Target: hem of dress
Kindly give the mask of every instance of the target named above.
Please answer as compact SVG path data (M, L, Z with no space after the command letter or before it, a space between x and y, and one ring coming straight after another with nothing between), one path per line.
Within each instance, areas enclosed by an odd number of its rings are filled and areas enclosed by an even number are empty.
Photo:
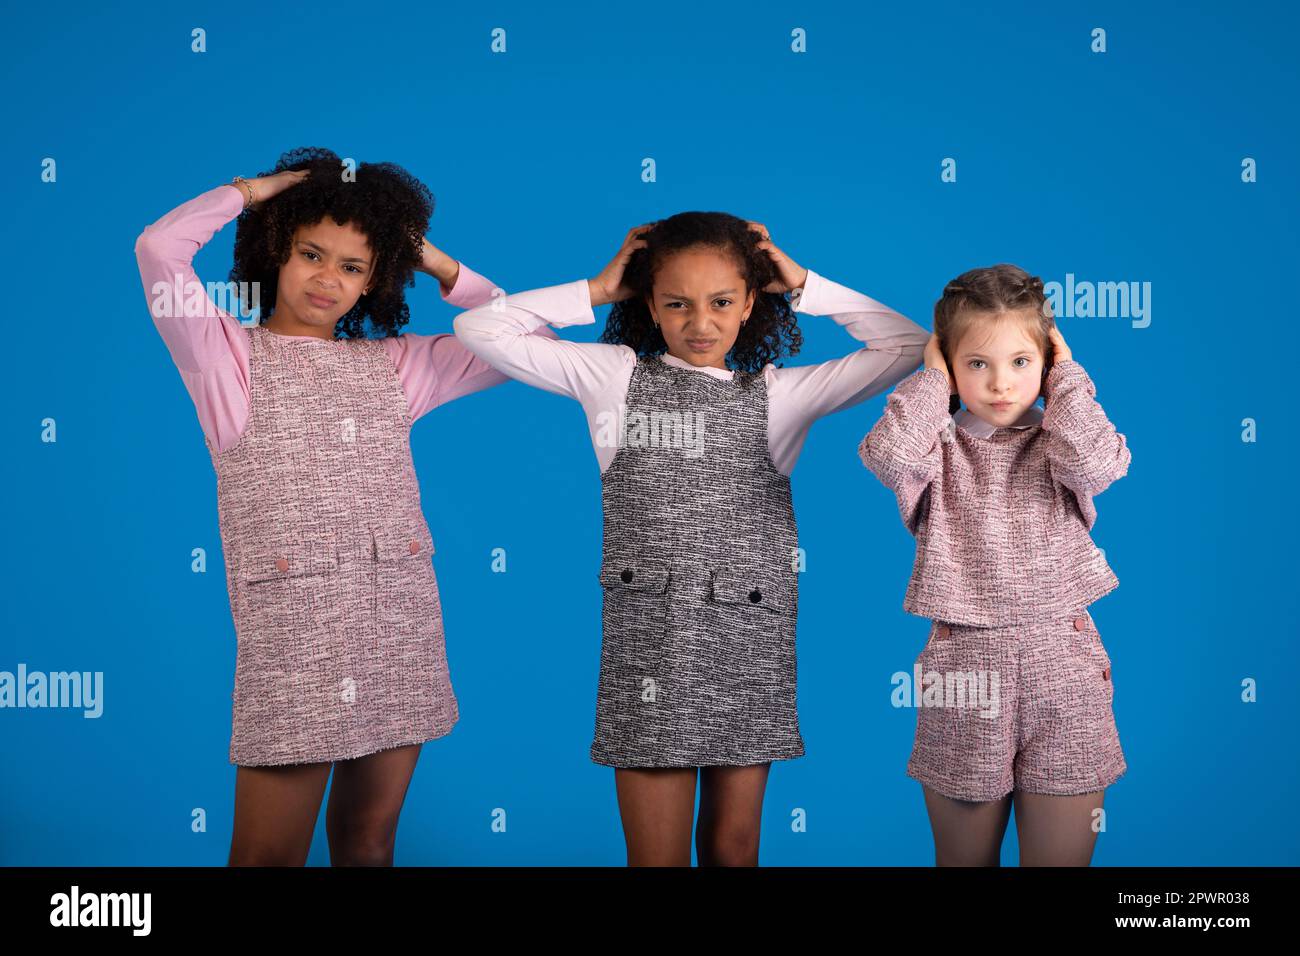
M239 758L232 752L228 760L233 766L260 767L285 766L310 763L335 762L362 757L399 747L426 743L448 736L458 722L458 718L453 720L443 729L417 735L410 738L400 738L391 742L371 743L365 745L359 750L353 748L341 754L308 755L304 757L292 756L285 758Z
M702 754L695 758L687 757L649 757L623 756L591 749L590 758L593 763L618 769L681 769L712 766L751 766L775 761L799 759L805 756L805 748L801 744L796 747L772 752L747 755L721 757L717 755Z

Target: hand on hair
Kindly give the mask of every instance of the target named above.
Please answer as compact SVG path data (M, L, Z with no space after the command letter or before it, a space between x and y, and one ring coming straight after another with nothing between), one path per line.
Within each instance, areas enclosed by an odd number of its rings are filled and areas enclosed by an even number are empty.
M620 301L630 298L633 294L633 290L625 286L622 281L627 263L634 251L646 247L646 241L639 235L655 224L649 223L633 228L628 232L620 249L616 255L597 277L588 280L591 305L596 306Z
M1055 364L1064 361L1072 360L1072 354L1070 348L1065 342L1059 328L1054 323L1049 330L1049 336L1053 351L1052 358L1052 363Z
M924 365L925 369L938 369L942 371L949 384L950 394L953 389L953 377L941 349L937 334L932 333L926 344L923 354Z
M253 188L255 201L252 205L256 208L269 199L306 179L310 174L309 168L300 170L283 170L277 173L263 177L258 177L246 181Z
M422 258L418 270L437 279L448 294L455 285L459 275L459 262L448 255L429 242L427 238L422 239Z
M767 284L762 291L783 294L802 287L806 281L808 270L799 266L770 241L770 235L766 227L759 222L747 221L749 228L758 232L761 238L756 247L767 252L777 272L777 278Z

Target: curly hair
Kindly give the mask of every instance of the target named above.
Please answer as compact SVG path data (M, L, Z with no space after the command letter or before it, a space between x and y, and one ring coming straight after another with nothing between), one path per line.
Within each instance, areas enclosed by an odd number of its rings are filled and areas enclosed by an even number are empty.
M262 313L259 322L264 325L275 307L279 270L289 258L291 241L297 227L318 223L327 215L341 225L352 222L367 238L373 253L372 289L337 321L334 337L364 338L367 317L380 338L394 336L410 319L403 289L414 286L414 271L422 260L423 241L435 202L428 188L401 167L390 163L360 163L353 181L344 181L342 159L328 149L309 147L284 152L273 169L258 176L267 176L286 170L310 170L308 178L239 215L230 280L237 283L258 283Z
M1055 322L1041 279L1010 263L969 270L948 283L934 307L934 331L945 359L951 363L953 351L968 331L982 320L981 313L1000 314L1028 310L1033 313L1025 329L1044 355L1043 379L1051 368L1053 355L1049 332ZM950 414L960 409L960 396L952 395L950 401Z
M743 372L753 374L785 354L796 355L802 344L802 334L796 323L796 316L784 294L764 292L763 288L778 276L767 251L757 248L758 236L743 219L723 212L682 212L654 223L642 236L647 245L632 252L624 272L623 284L633 290L634 296L613 305L599 341L630 346L639 356L661 354L668 348L661 331L654 322L646 298L652 295L654 278L669 256L695 246L713 247L733 257L748 290L756 290L755 303L726 359Z

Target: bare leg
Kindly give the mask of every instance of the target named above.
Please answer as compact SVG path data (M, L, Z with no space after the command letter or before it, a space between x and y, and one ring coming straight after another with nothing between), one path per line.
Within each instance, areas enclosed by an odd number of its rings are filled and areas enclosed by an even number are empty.
M934 837L936 866L1000 866L1000 850L1011 809L1011 795L993 801L973 802L954 799L942 795L923 785L924 795Z
M392 866L398 820L411 777L422 748L422 744L411 744L337 762L326 812L326 827L332 866Z
M691 866L691 834L694 817L697 768L615 768L615 781L627 849L627 866Z
M1104 791L1074 796L1057 796L1018 791L1014 794L1016 823L1020 849L1020 866L1089 866L1097 835L1093 828L1093 811L1103 805Z
M233 832L228 866L303 866L307 858L331 764L324 762L264 767L237 767Z
M749 766L717 766L701 768L701 790L700 813L696 834L697 855L700 866L758 866L758 857L762 806L770 763Z

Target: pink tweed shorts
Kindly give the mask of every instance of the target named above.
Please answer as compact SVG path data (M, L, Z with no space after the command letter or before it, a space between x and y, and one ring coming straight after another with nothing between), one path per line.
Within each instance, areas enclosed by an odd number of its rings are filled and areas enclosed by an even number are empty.
M1054 795L1072 795L1104 790L1127 770L1114 719L1111 662L1089 613L1083 608L1065 618L999 627L979 627L933 622L929 641L916 661L918 724L907 774L945 796L968 801L994 801L1015 790Z

